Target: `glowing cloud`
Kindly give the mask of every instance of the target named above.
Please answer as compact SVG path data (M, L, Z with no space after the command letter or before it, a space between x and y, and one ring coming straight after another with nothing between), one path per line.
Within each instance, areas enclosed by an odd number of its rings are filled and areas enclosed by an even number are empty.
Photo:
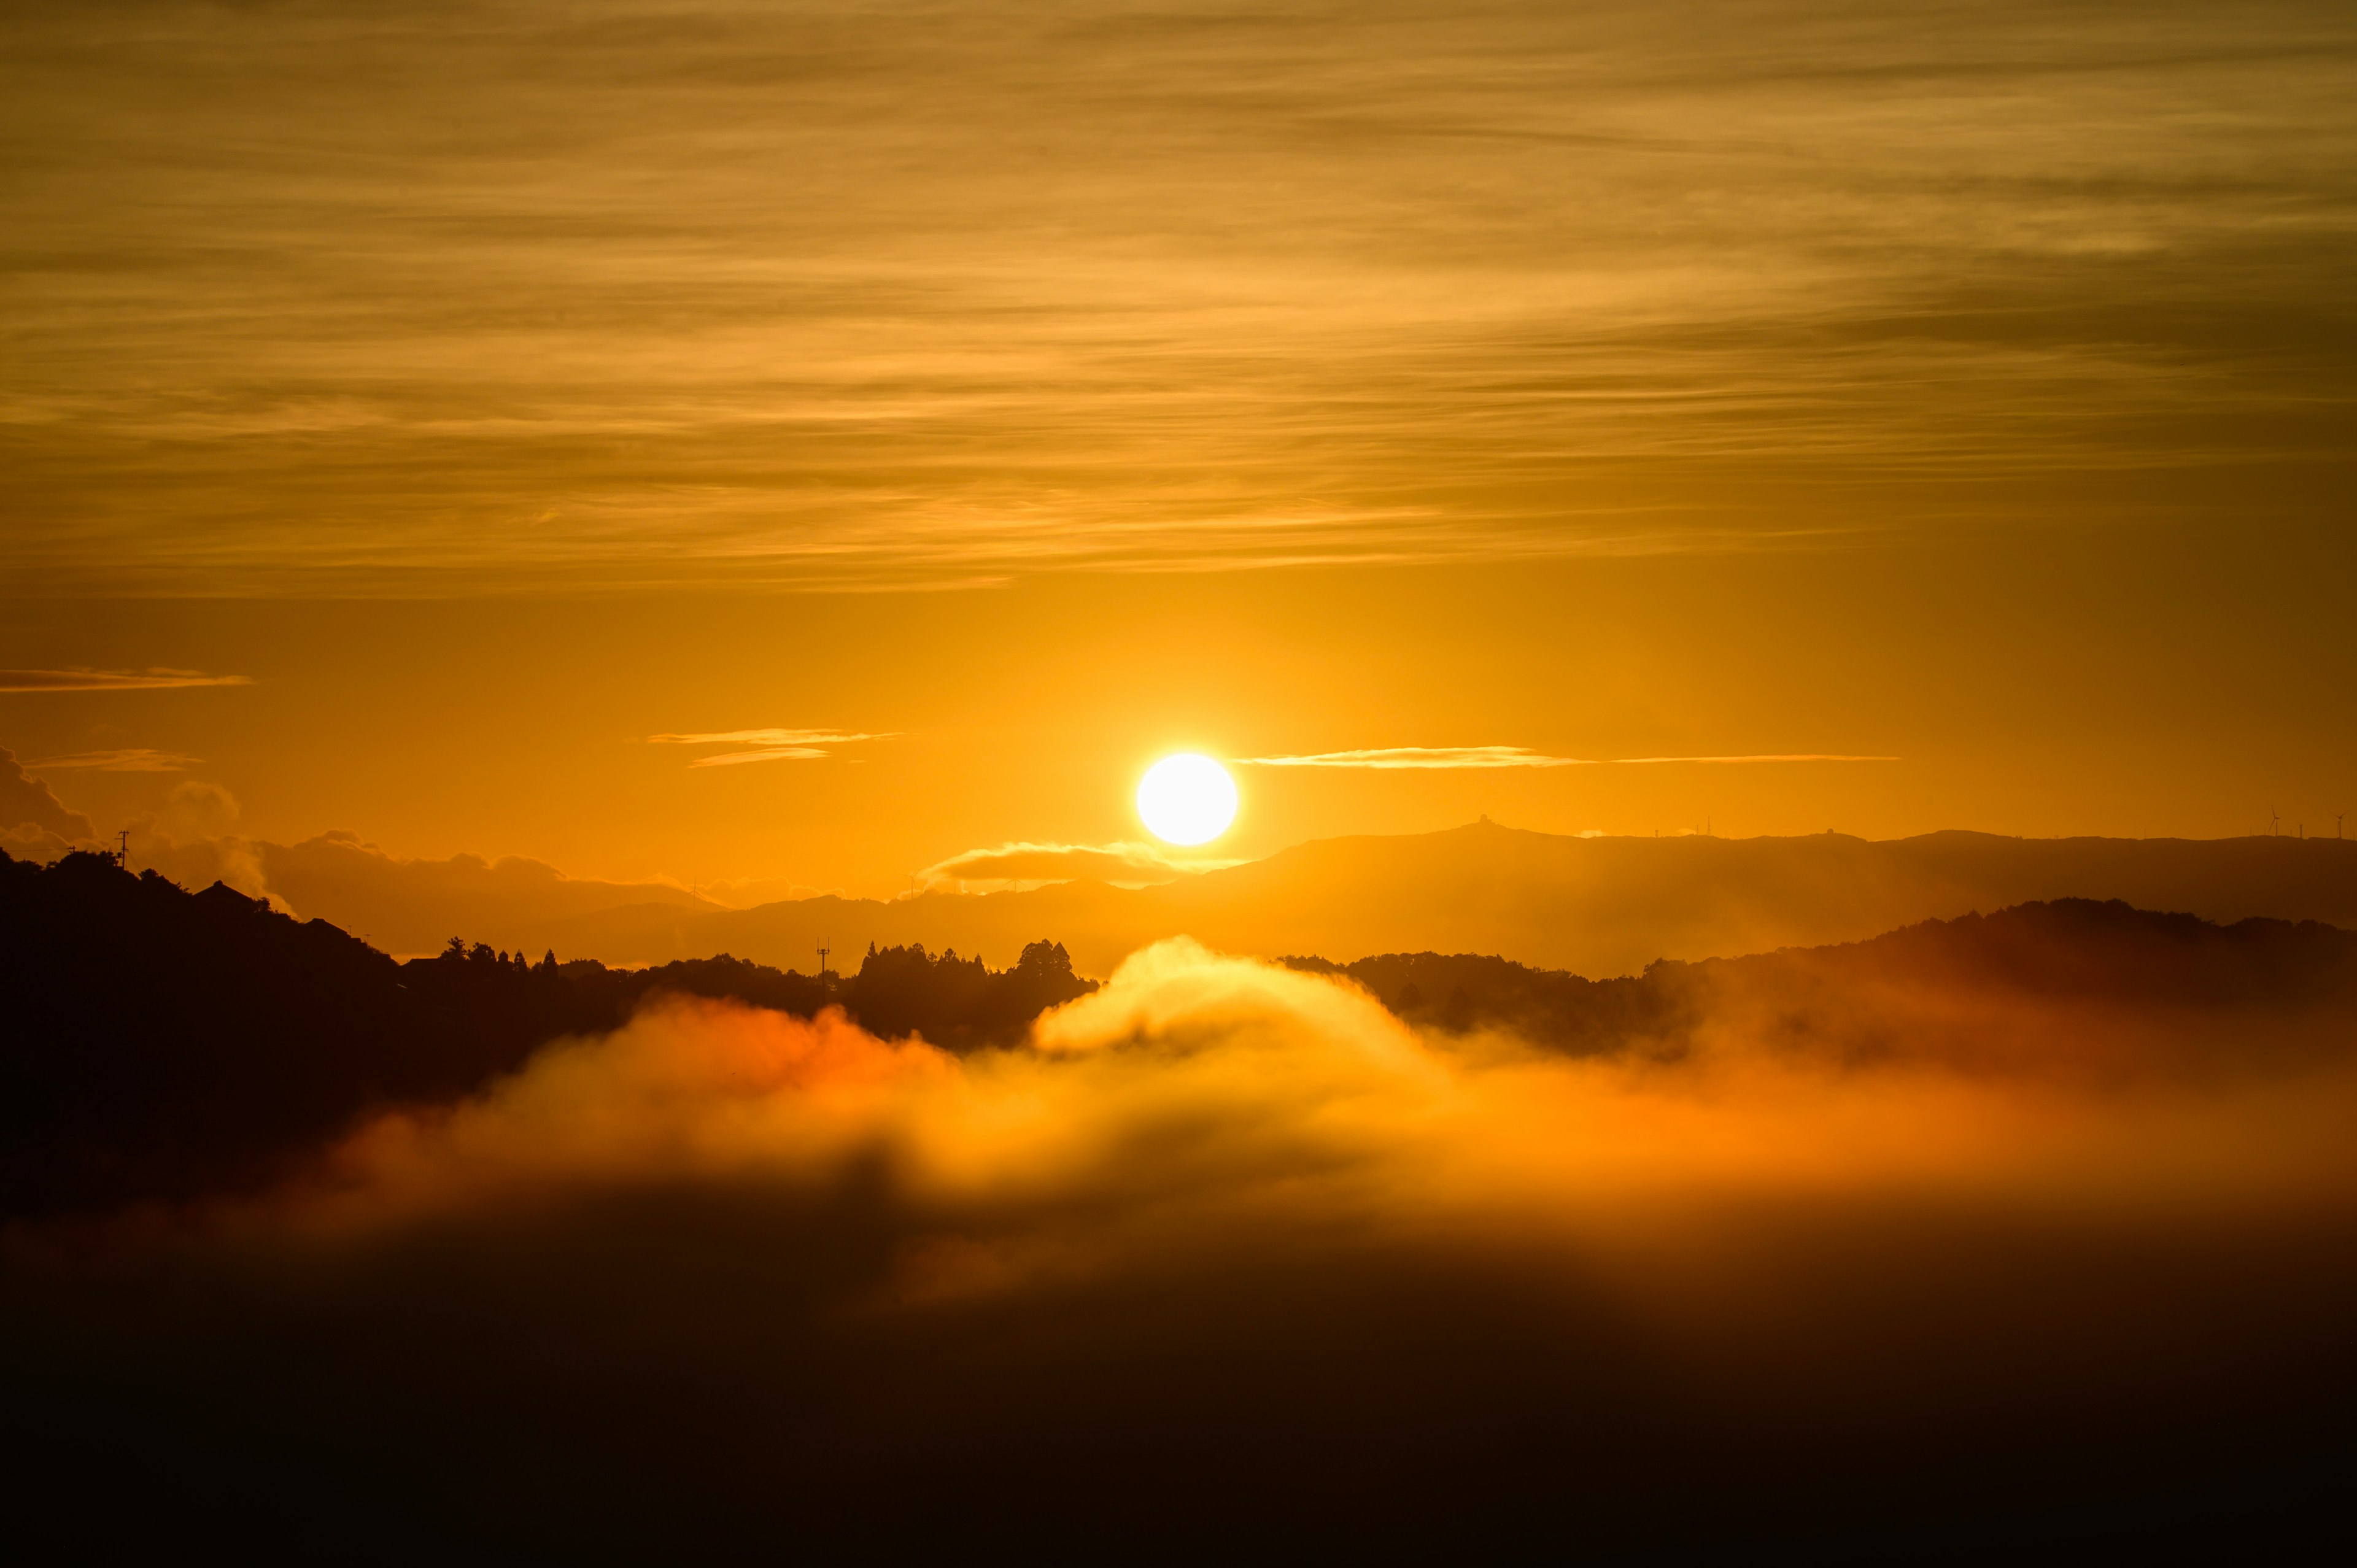
M1519 746L1480 746L1461 747L1401 747L1360 749L1324 753L1243 758L1239 761L1253 766L1336 768L1402 769L1459 769L1641 765L1680 763L1721 765L1735 764L1833 762L1887 762L1901 760L1898 757L1838 754L1771 754L1606 758L1583 758L1549 756Z
M1996 1194L2074 1182L2131 1209L2231 1168L2236 1192L2357 1191L2340 1122L2356 1089L2337 1040L2308 1044L2298 1025L2270 1029L2285 1063L2196 1111L2161 1088L2244 1026L2230 1018L2152 1022L2122 1009L2103 1030L2027 996L1995 1004L1979 985L1908 985L1867 999L1924 1050L1877 1062L1839 1047L1852 1005L1728 971L1678 1049L1657 1055L1641 1031L1584 1060L1482 1030L1461 1037L1414 1029L1355 983L1220 954L1178 938L1134 953L1100 992L1041 1016L1028 1047L954 1057L918 1040L883 1042L830 1011L813 1020L685 997L657 1002L614 1036L553 1046L483 1096L444 1111L383 1117L337 1155L338 1178L301 1200L355 1216L479 1203L524 1187L685 1175L812 1182L859 1157L882 1157L902 1201L1005 1205L1009 1248L985 1274L1002 1287L1035 1255L1017 1218L1051 1192L1127 1213L1136 1223L1204 1225L1238 1211L1311 1221L1340 1212L1398 1227L1440 1213L1619 1227L1631 1199L1697 1191ZM2056 1047L1991 1057L1976 1049L1996 1024L2040 1026ZM1047 1251L1127 1251L1136 1238L1079 1219ZM1814 1047L1778 1025L1798 1004L1835 1031ZM2154 1087L2132 1095L2112 1066L2132 1058ZM912 1295L962 1288L925 1267ZM2136 1163L2141 1182L2115 1182L2121 1159Z
M53 768L121 772L178 772L200 764L203 758L146 748L132 748L80 753L36 759L30 766Z
M895 736L900 732L857 733L829 730L759 728L723 732L668 733L646 736L648 744L704 745L746 744L755 748L700 757L688 764L692 768L708 768L765 761L821 759L832 756L831 746Z

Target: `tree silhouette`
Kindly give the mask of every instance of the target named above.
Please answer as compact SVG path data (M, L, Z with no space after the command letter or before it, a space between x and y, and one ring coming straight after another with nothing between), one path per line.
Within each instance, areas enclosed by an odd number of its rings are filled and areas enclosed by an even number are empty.
M299 922L218 883L193 896L150 870L134 876L106 856L75 853L47 868L0 855L0 986L10 1025L0 1040L0 1216L52 1211L270 1180L293 1159L378 1106L452 1100L513 1070L546 1040L615 1029L649 998L666 992L731 1000L808 1017L833 1004L885 1036L917 1034L956 1049L1018 1041L1039 1011L1094 989L1073 974L1060 945L1034 943L1017 970L995 974L977 959L931 956L920 946L873 952L857 977L834 993L817 978L721 955L630 972L545 953L540 964L454 936L438 956L401 964L325 921Z

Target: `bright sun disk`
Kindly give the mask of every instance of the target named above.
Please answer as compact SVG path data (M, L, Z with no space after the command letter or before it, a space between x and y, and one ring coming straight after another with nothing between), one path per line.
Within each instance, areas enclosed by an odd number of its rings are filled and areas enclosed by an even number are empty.
M1210 757L1184 752L1157 760L1146 772L1137 789L1136 810L1148 829L1163 841L1178 845L1197 845L1215 838L1228 827L1235 815L1238 800L1236 787L1225 769Z

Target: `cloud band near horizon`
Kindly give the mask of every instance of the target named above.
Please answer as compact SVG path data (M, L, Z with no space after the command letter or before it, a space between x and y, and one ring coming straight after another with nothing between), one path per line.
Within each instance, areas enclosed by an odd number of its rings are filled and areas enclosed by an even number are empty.
M1714 765L1828 762L1895 762L1902 759L1894 756L1838 754L1781 754L1584 758L1551 756L1516 746L1479 746L1460 747L1389 747L1235 759L1240 765L1271 767L1387 769L1460 769L1650 765L1677 763Z

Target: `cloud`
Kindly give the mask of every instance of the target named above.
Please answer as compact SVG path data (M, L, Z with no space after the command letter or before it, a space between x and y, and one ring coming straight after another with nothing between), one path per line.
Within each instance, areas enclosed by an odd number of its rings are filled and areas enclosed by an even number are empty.
M753 743L767 746L791 746L840 744L888 737L899 732L885 732L878 734L845 732L836 730L803 730L766 728L687 734L661 734L646 737L650 744L681 744L689 745Z
M1832 754L1778 754L1606 758L1581 758L1548 756L1520 746L1483 746L1462 747L1391 747L1237 759L1247 766L1386 769L1465 769L1671 764L1735 764L1899 761L1897 757Z
M785 746L728 753L697 758L689 764L691 768L716 767L780 760L804 760L823 758L832 756L832 752L824 748L805 746Z
M0 670L0 693L89 692L149 690L252 685L252 678L240 675L212 675L199 671L156 667L143 671L55 670Z
M800 730L778 728L759 728L723 732L660 734L646 737L649 744L701 745L750 743L759 748L699 757L688 765L692 768L706 768L779 760L809 760L832 757L831 746L897 736L900 732L854 733L833 730Z
M1763 754L1758 755L1672 757L1638 757L1608 759L1610 765L1642 765L1680 763L1715 765L1721 764L1898 762L1901 757L1885 755L1821 754Z
M0 849L16 860L51 864L78 846L75 840L29 822L23 822L13 827L0 828Z
M158 810L141 812L131 819L126 844L127 865L134 869L151 869L188 888L203 888L218 881L250 897L262 899L284 912L296 913L296 905L271 886L265 857L274 846L233 832L242 810L232 793L222 785L200 780L185 780L174 786Z
M331 1208L479 1203L498 1192L622 1176L820 1179L845 1160L882 1155L902 1202L1037 1206L1055 1193L1097 1204L1118 1230L1169 1203L1203 1219L1242 1200L1419 1223L1452 1211L1610 1220L1631 1197L1708 1185L1745 1193L1992 1194L2046 1178L2084 1180L2131 1208L2169 1201L2166 1183L2141 1191L2113 1162L2155 1175L2235 1152L2238 1189L2298 1193L2308 1182L2357 1198L2337 1109L2357 1101L2347 1037L2322 1015L2137 1012L2134 1000L2073 1012L2037 992L1993 988L1977 970L1928 970L1904 984L1830 990L1776 959L1710 969L1669 1053L1639 1018L1582 1057L1534 1047L1511 1035L1420 1033L1351 982L1217 953L1178 937L1133 953L1099 992L1041 1016L1028 1047L954 1057L919 1041L881 1042L831 1012L814 1020L690 998L660 1002L616 1035L552 1047L513 1079L449 1111L386 1116L346 1146L318 1202ZM2133 1058L2157 1097L2128 1096L2116 1067ZM2207 1083L2213 1097L2202 1107L2165 1090L2168 1080ZM2040 1018L2029 1045L2007 1026ZM2229 1083L2207 1063L2240 1063Z
M912 32L899 7L612 0L586 26L570 7L491 6L529 77L490 69L462 31L395 28L344 0L284 27L266 8L213 6L133 37L102 7L50 7L5 81L58 176L14 200L10 230L44 254L107 263L107 308L91 315L79 263L18 278L6 408L18 501L0 546L9 581L176 592L499 593L530 583L926 587L1059 570L1157 571L1764 548L2029 515L2165 517L2191 503L2177 476L2245 464L2336 474L2352 389L2343 342L2345 160L2303 155L2350 135L2346 26L2327 7L1897 7L1832 4L1743 7L1700 41L1686 11L1641 4L1045 7L975 0ZM221 231L269 231L285 268L267 277L209 260ZM2333 520L2334 481L2284 477L2247 504ZM301 84L332 80L346 113L324 119ZM337 76L364 48L382 72Z
M42 779L27 775L10 750L0 748L0 830L26 825L65 841L88 840L95 834L91 819L64 806Z
M38 759L30 765L41 768L123 772L179 772L202 764L203 758L145 748L134 748L81 753Z
M1235 864L1232 861L1176 858L1150 844L1121 842L1102 845L1068 844L1052 843L1010 843L993 848L968 851L927 867L917 875L928 889L954 884L972 890L1089 878L1120 885L1140 886L1170 882L1199 872Z
M1242 758L1237 760L1252 766L1392 769L1421 769L1544 768L1587 765L1579 759L1549 757L1517 746L1488 746L1465 747L1400 747L1352 750L1316 754Z

